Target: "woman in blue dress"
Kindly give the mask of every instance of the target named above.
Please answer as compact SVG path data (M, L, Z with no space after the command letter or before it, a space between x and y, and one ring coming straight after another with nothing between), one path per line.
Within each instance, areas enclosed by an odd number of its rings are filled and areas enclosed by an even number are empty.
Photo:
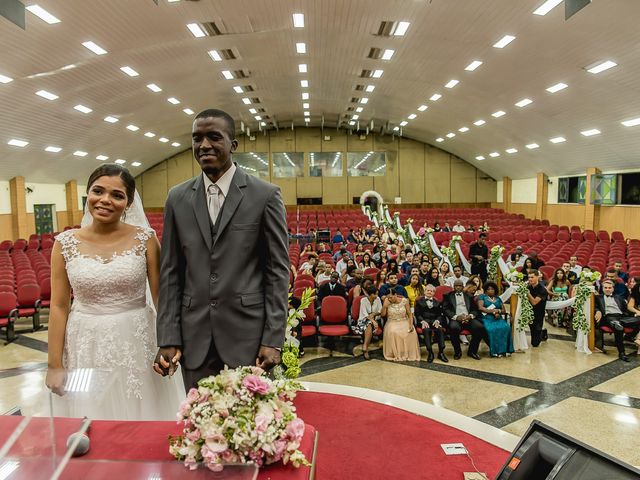
M484 293L477 297L477 301L478 307L481 313L489 344L491 356L495 357L509 355L514 352L511 327L507 321L503 318L504 310L503 302L497 294L498 288L494 282L487 282L484 286Z

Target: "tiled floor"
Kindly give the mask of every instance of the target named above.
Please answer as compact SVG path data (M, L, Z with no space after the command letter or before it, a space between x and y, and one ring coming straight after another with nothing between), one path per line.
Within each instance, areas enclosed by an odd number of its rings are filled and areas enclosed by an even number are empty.
M636 446L640 432L640 358L633 352L630 364L619 361L612 346L608 348L609 354L596 353L589 355L576 353L572 339L563 330L550 328L550 339L538 348L515 354L508 358L489 358L486 345L481 345L479 362L464 356L456 362L449 342L446 350L450 363L427 363L424 347L421 362L398 364L384 361L379 343L373 343L370 362L363 359L358 339L337 342L331 349L320 347L307 347L302 363L302 380L319 384L345 385L381 391L445 408L516 435L521 435L533 419L538 419L591 445L635 465L640 465L640 454ZM0 413L18 404L28 413L46 414L48 401L43 386L46 365L47 329L36 333L22 333L15 343L0 346ZM628 353L636 349L628 343Z

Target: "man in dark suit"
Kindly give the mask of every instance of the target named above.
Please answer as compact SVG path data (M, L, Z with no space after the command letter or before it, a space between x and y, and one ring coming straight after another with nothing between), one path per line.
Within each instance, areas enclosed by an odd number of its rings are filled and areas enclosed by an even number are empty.
M540 282L540 274L538 270L530 269L528 272L528 299L532 306L534 318L530 325L531 341L533 347L538 347L541 341L547 339L547 330L543 329L546 303L548 298L548 291Z
M448 326L450 338L454 349L454 359L458 360L462 356L460 344L460 334L463 329L469 329L472 335L472 339L469 346L467 355L476 360L481 360L477 353L480 342L485 337L486 333L475 302L473 297L463 291L464 287L462 280L456 280L454 283L454 291L449 293L444 297L443 304L443 309L448 321Z
M255 365L267 370L279 363L287 321L287 296L289 276L288 244L285 209L278 187L246 174L232 162L232 154L237 148L234 119L225 112L212 109L197 114L192 129L192 151L203 173L171 189L165 204L157 328L159 350L153 368L162 375L173 374L180 360L186 389L194 387L201 378L218 373L225 366Z
M627 305L625 300L620 296L614 294L614 281L607 279L602 282L603 294L596 296L595 305L595 321L598 326L607 326L613 329L614 336L620 359L626 362L629 362L624 346L624 327L638 327L640 324L640 317L629 316L627 312Z
M438 343L438 358L447 364L448 360L444 352L445 347L444 334L444 330L447 325L446 321L443 315L442 306L434 297L436 289L435 286L429 284L425 288L425 295L416 300L415 304L414 315L418 326L422 328L424 341L428 352L427 362L432 363L434 359L434 355L432 347L432 334L435 335Z
M339 296L347 300L347 292L345 286L339 283L339 275L337 271L333 271L330 276L330 280L319 288L317 293L318 305L320 307L324 298L328 296Z
M488 253L488 248L485 242L486 238L486 233L480 233L478 240L470 245L469 254L471 261L471 274L478 275L481 277L483 284L487 279L487 264L489 252Z

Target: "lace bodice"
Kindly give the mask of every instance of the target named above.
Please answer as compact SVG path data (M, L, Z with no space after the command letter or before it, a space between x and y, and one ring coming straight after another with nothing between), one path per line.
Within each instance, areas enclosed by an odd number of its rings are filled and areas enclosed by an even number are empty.
M406 300L402 300L404 301L400 303L392 303L388 306L387 317L388 322L399 322L401 321L408 322L405 305Z
M134 235L123 243L120 249L106 252L102 248L81 242L76 235L77 230L69 230L59 234L56 238L61 245L69 281L74 293L75 302L79 302L83 305L111 307L144 298L146 294L147 277L146 258L146 242L154 233L152 229L137 227Z

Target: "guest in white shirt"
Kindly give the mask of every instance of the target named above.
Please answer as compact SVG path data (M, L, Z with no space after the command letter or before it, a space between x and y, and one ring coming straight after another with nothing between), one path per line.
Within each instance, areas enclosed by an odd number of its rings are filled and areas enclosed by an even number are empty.
M370 342L374 332L379 328L380 317L380 313L382 309L382 303L377 294L376 288L372 285L367 285L366 290L367 296L361 299L359 316L357 322L352 328L353 332L359 335L364 335L363 350L363 355L365 359L369 360L369 355L368 350Z
M457 280L461 280L463 283L463 285L466 285L469 279L467 276L462 275L462 267L459 265L455 265L453 268L453 275L448 277L445 284L450 287L454 289L454 282Z
M577 256L571 256L569 262L571 267L570 270L572 271L579 277L582 270L582 266L581 266L576 262L578 261Z
M455 232L460 233L465 232L465 227L462 225L461 225L460 221L457 221L455 225L452 227L452 231Z

